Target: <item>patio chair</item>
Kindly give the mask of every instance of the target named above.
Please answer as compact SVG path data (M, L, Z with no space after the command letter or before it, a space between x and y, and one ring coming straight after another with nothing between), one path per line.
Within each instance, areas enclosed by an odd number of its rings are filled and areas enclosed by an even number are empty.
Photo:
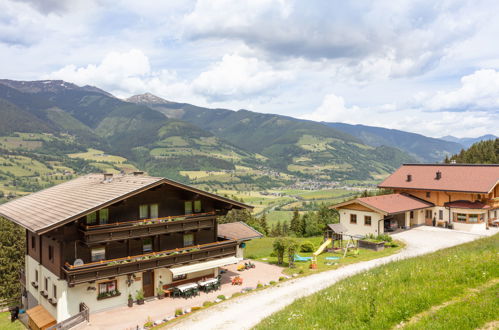
M295 254L294 257L294 261L303 261L303 262L307 261L311 261L312 259L312 257L303 257L297 254Z
M173 288L172 289L172 295L174 298L176 297L180 297L182 296L182 292L177 288L175 287Z

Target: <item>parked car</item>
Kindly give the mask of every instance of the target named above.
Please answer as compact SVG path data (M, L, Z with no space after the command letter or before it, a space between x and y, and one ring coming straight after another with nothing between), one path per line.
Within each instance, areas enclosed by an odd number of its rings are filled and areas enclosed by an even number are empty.
M398 229L398 223L394 218L384 219L384 231L386 232L396 231L394 230Z

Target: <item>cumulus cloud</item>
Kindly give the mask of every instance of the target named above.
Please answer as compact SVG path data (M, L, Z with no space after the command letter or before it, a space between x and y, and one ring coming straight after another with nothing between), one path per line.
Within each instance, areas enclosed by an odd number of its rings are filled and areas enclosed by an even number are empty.
M194 91L203 95L212 100L221 100L229 98L236 98L234 99L246 98L252 95L264 93L278 84L292 78L292 73L285 71L275 70L268 64L253 57L248 58L238 55L225 55L220 62L215 63L206 71L201 73L193 82Z
M114 94L120 97L124 97L133 94L148 92L156 93L166 98L172 98L176 100L185 100L185 98L191 96L189 86L178 78L175 72L164 70L155 71L151 69L149 58L145 55L143 51L135 49L125 52L111 52L107 54L99 64L92 64L82 67L78 67L74 65L68 65L43 77L45 79L63 79L81 85L92 85L97 86Z
M461 84L460 88L450 91L440 91L426 102L425 106L432 110L449 110L453 111L474 110L490 110L494 112L499 112L499 71L492 69L481 69L469 75L463 76L460 80Z
M421 107L417 108L410 108L393 104L386 104L376 107L361 107L354 105L347 105L343 97L331 93L324 97L321 104L315 110L310 113L302 115L301 118L317 121L330 122L340 122L352 124L360 124L370 126L376 126L419 133L435 137L450 135L461 137L468 136L478 136L497 131L497 127L499 127L499 112L496 111L492 113L481 110L456 112L450 111L429 112Z

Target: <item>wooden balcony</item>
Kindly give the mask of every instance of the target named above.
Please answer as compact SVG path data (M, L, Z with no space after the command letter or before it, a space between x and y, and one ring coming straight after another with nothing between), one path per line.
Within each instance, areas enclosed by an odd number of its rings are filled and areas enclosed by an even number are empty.
M78 266L73 266L68 263L62 268L69 286L86 282L139 272L162 267L170 268L171 267L226 257L235 256L237 248L238 242L231 240L217 242L185 248L156 252L130 257L95 262Z
M214 212L207 213L167 217L163 218L124 222L113 223L109 224L92 226L84 226L79 230L82 240L85 244L97 244L112 241L144 237L169 233L180 232L191 230L197 230L207 228L212 228L216 226L216 218Z

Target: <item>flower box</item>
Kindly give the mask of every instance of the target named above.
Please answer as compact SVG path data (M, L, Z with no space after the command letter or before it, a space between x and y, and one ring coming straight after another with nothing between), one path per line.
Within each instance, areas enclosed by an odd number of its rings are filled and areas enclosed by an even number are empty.
M385 243L384 241L378 242L366 240L359 240L359 247L376 251L380 251L384 249L385 245Z

